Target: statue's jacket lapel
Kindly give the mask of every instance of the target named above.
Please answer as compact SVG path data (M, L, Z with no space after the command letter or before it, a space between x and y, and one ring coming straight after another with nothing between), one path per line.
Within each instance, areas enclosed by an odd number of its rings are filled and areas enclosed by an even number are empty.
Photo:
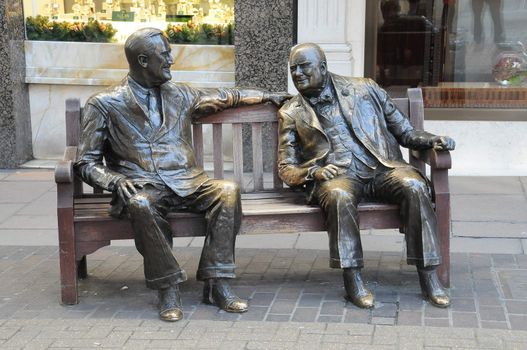
M201 167L197 165L192 146L191 129L191 115L192 97L183 87L179 87L170 82L164 84L161 88L161 94L163 117L163 123L157 130L153 130L147 118L146 110L139 105L125 80L112 94L106 98L108 131L108 141L110 145L107 159L108 167L129 177L150 179L157 178L174 190L179 196L184 196L194 192L197 187L207 179Z

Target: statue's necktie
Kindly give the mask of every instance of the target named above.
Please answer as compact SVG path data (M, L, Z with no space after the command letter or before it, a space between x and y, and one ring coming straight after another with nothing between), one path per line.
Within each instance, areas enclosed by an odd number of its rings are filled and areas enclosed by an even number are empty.
M150 90L148 93L148 110L150 123L153 129L157 130L158 129L159 129L162 123L160 111L158 104L158 100L154 91Z

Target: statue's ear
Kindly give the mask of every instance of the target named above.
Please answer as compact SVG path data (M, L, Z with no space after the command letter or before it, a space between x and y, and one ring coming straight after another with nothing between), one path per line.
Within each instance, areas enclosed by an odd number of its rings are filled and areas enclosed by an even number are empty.
M320 70L323 75L326 75L327 73L327 63L326 61L322 61L320 64Z
M139 65L144 68L146 68L148 64L148 56L144 54L139 54L137 58L138 60Z

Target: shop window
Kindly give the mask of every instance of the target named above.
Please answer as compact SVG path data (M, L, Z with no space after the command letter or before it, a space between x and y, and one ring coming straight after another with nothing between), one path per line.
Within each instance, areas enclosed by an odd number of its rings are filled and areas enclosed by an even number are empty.
M527 0L375 0L367 3L367 33L366 75L372 78L394 95L400 95L409 87L423 86L426 107L441 108L527 108L527 55L523 46L527 43L527 33L524 29L527 18Z
M234 0L24 0L24 10L27 17L26 26L28 39L39 40L50 40L83 41L83 37L88 41L105 41L124 42L132 32L142 27L154 27L164 30L172 43L199 44L233 44Z

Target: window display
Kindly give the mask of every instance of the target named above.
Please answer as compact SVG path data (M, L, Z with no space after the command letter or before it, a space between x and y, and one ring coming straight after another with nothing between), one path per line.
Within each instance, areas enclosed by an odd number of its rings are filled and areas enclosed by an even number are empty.
M142 27L155 27L165 31L173 43L218 44L232 44L232 27L234 20L233 0L25 0L25 13L30 15L27 22L28 39L39 40L52 40L54 33L43 35L39 32L50 31L49 28L59 27L64 31L70 28L72 32L82 30L89 24L98 26L104 34L100 37L108 37L108 29L115 32L109 41L124 42L131 33ZM69 37L75 37L74 33L66 35L56 35L55 40L64 40Z
M426 106L432 108L506 108L510 109L527 108L527 54L524 47L527 43L527 35L524 29L527 16L527 2L516 0L469 0L465 1L449 0L378 0L370 3L367 23L373 23L374 34L370 34L371 62L366 64L366 75L373 78L393 95L403 95L408 87L422 87Z

